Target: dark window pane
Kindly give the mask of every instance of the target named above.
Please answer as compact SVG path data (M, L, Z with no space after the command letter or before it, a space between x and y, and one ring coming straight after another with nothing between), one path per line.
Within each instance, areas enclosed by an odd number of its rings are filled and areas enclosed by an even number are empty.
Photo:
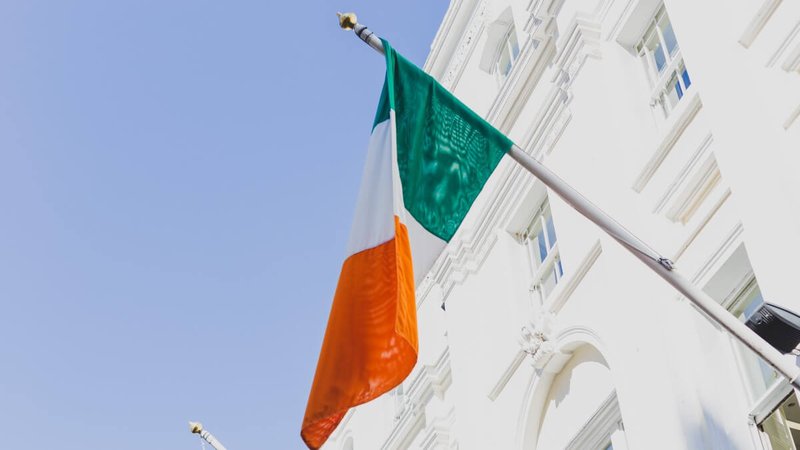
M676 78L675 82L674 87L678 99L682 98L683 94L683 91L680 84Z
M691 81L689 77L687 69L684 66L681 76L683 80L684 84L684 85L687 89L691 85Z

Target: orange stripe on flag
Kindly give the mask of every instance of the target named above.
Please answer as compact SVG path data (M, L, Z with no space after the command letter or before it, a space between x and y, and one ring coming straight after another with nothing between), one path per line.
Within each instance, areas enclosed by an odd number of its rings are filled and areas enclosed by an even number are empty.
M355 254L346 259L343 265L332 307L302 427L301 436L310 449L318 449L325 442L349 409L373 399L392 389L405 379L417 361L418 348L414 278L407 228L395 216L395 239Z

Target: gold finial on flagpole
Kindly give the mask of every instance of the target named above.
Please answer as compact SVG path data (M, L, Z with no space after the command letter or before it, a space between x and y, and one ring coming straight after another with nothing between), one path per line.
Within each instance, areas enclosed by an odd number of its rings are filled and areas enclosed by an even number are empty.
M339 25L342 29L347 30L353 30L357 23L357 17L355 13L344 13L336 12L339 20Z
M201 423L197 422L191 422L190 420L189 424L190 432L194 434L199 434L203 431L203 427Z

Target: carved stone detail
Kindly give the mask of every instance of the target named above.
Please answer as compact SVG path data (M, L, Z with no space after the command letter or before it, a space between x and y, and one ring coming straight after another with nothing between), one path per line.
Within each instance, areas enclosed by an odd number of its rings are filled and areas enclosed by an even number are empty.
M547 364L556 352L555 344L552 340L555 316L550 312L546 312L539 315L538 319L529 323L522 327L519 339L519 343L522 350L531 357L531 364L537 369L543 369Z
M487 8L487 0L482 0L476 8L469 27L465 33L463 38L454 54L447 71L441 82L446 88L451 89L455 80L461 72L463 67L475 44L485 24Z

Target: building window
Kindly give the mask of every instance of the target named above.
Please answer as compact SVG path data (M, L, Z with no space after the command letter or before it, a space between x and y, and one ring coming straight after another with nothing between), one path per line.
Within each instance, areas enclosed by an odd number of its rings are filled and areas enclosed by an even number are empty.
M546 299L563 276L563 269L558 250L556 232L549 204L546 200L537 212L523 236L528 251L533 277L532 290L537 290L541 303Z
M750 400L754 405L751 414L764 449L781 450L794 450L800 448L800 410L796 396L787 382L768 364L737 340L733 340L735 351ZM764 302L763 298L755 278L751 274L726 304L729 311L743 321L755 312Z
M519 54L519 46L515 28L512 26L507 33L500 46L495 66L495 72L499 82L503 83L510 73L513 66L516 61Z
M792 393L782 401L775 410L760 423L758 425L758 429L761 435L762 443L766 449L779 450L794 450L800 448L800 407L798 407L798 400L795 393Z
M635 48L642 61L652 88L651 104L654 106L658 105L666 118L677 104L691 85L691 80L682 58L680 48L665 8L662 6L649 25L642 38Z
M755 401L766 393L769 389L780 377L778 372L736 339L734 342L748 393L751 401ZM727 309L735 316L744 321L764 303L762 295L755 278L751 276L745 283L743 287L729 304Z

